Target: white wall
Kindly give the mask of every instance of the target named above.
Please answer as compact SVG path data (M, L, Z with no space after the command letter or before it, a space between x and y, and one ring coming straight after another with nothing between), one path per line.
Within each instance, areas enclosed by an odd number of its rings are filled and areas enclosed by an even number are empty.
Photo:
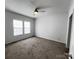
M10 12L12 11L5 10L5 42L6 44L12 42L23 39L29 37L33 36L35 33L35 22L34 24L35 20L31 18L26 16L26 17L16 13ZM22 20L27 20L31 22L31 33L26 35L22 35L16 36L13 35L13 19Z
M67 14L65 14L61 13L61 14L56 13L51 15L45 15L44 17L44 15L40 17L37 18L36 23L36 36L49 39L52 40L63 43L66 43L66 36L67 32L66 34L67 28L67 21L68 19Z

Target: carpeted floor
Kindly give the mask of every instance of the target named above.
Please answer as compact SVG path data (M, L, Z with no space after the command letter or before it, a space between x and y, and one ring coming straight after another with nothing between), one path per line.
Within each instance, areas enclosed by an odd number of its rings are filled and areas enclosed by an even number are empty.
M10 45L8 45L5 49L5 59L66 59L64 53L65 45L64 44L49 40L41 38L33 37L31 38L17 42L18 43L14 43Z

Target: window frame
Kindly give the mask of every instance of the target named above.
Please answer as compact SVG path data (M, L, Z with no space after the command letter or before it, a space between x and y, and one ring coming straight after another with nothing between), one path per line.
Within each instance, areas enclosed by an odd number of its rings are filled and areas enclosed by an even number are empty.
M29 21L24 21L24 34L30 34L31 32L31 22ZM29 33L25 33L25 28L28 26L25 26L25 22L29 22L29 26L30 24L29 29Z
M14 36L23 35L23 21L21 20L13 19L13 34ZM22 32L21 33L17 32L20 34L15 34L15 28L19 27L18 28L20 27ZM17 26L15 27L14 21L21 22L22 27L21 25L21 27L19 26Z
M13 19L13 36L26 35L26 34L30 34L31 33L31 21L26 21L26 20L18 20L18 19ZM21 28L23 28L21 29L22 30L22 33L21 34L15 34L15 27L17 27L17 26L15 26L14 21L21 21L23 23L21 24L22 25ZM29 27L25 26L25 22L29 22L30 25L29 25ZM29 33L28 32L27 33L25 32L25 29L26 27L29 28ZM20 27L18 26L18 27Z

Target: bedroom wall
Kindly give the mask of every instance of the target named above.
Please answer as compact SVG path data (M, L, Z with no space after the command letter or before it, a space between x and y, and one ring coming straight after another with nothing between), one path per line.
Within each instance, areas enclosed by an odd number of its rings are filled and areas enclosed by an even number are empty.
M25 16L12 12L8 10L5 10L5 44L13 42L19 40L33 36L35 33L35 22L34 24L35 20L34 19L29 17ZM22 35L14 36L13 33L13 19L22 20L27 20L31 22L31 33L30 34Z
M66 36L67 32L66 34L67 28L67 21L68 19L67 14L61 13L55 13L53 14L49 15L51 14L40 16L42 17L38 17L36 21L36 36L44 38L51 40L58 41L56 42L66 43Z

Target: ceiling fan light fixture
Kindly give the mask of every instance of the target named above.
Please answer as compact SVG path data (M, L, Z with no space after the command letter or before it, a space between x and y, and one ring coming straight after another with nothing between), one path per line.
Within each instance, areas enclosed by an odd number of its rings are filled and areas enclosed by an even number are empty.
M39 14L37 13L39 12L34 12L35 15Z
M38 8L36 8L33 13L35 17L38 13Z
M33 12L33 15L36 16L38 15L38 12Z

